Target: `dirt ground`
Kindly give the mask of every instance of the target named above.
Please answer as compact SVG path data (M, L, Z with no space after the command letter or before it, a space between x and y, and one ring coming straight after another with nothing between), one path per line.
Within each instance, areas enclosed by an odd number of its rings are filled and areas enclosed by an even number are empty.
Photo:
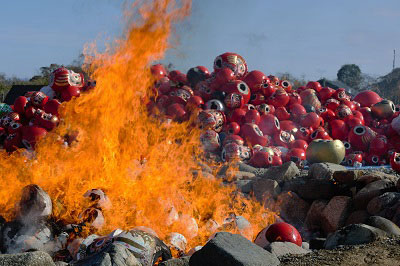
M395 266L400 265L400 237L394 237L390 238L385 238L365 245L351 246L344 246L334 250L320 250L301 256L288 256L280 258L281 264L286 266L293 265L311 265L313 266L326 265L386 265Z

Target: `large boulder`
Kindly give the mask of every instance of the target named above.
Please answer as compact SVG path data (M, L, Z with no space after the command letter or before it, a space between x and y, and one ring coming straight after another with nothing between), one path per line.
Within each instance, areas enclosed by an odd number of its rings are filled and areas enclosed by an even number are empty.
M280 166L278 166L270 167L263 177L264 178L276 180L278 182L282 182L290 180L296 177L300 172L298 168L294 162L290 161L289 161Z
M311 252L293 243L289 242L272 242L272 243L268 245L265 249L267 250L278 257L278 258L283 256L288 255L305 254Z
M308 229L312 231L316 231L321 229L322 214L324 210L328 203L328 201L324 200L314 200L308 212L305 221L305 223Z
M335 231L342 226L343 226L349 214L349 211L351 207L351 198L346 196L336 196L332 198L324 209L322 213L321 221L323 230L327 234Z
M325 242L324 249L333 249L340 245L354 245L365 244L373 241L379 238L379 237L383 237L387 235L383 230L367 225L363 224L351 224L340 229L334 233L328 236Z
M377 215L390 219L392 219L397 209L400 205L400 193L396 192L387 192L375 198L374 198L368 203L367 207L367 211L372 215Z
M279 212L281 217L285 220L295 225L302 226L306 217L308 211L311 205L301 198L294 192L288 191L290 192L285 192L278 195L277 200L275 206L273 210Z
M342 171L338 171L334 172L333 177L334 180L342 184L346 184L351 185L355 183L359 178L365 174L365 172L361 170L344 170Z
M310 178L319 179L332 179L334 175L335 172L339 171L343 171L348 170L344 166L336 164L330 163L314 163L316 164L312 164L309 170L309 176Z
M367 224L374 227L378 228L384 231L390 235L400 236L400 229L396 224L389 220L385 218L378 216L373 216L369 217L366 223Z
M307 200L326 199L328 200L332 198L335 194L335 186L331 180L321 179L309 179L305 181L305 184L298 187L296 193L302 198Z
M353 202L355 209L365 209L367 206L369 201L378 196L386 192L394 190L394 184L392 181L384 179L385 180L380 180L369 183L356 194L353 200Z
M118 244L111 244L109 247L102 251L94 254L84 259L74 263L74 266L142 266L138 259L126 248L122 245Z
M0 266L55 266L55 264L49 254L45 252L40 251L36 251L34 252L17 253L13 254L4 254L0 255Z
M202 266L206 265L211 266L219 266L223 265L238 266L263 265L279 265L280 263L278 258L273 254L256 245L240 235L228 233L229 232L218 232L213 239L209 240L204 247L192 255L189 262L191 266Z
M277 181L271 179L262 178L258 180L257 180L252 183L252 188L254 195L258 201L262 202L265 201L266 196L267 197L271 197L271 196L275 198L281 191L280 187Z

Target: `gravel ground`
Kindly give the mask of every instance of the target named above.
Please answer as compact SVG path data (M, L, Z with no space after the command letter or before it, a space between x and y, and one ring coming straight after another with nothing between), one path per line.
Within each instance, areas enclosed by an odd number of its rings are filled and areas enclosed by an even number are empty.
M392 237L390 238L385 238L365 245L351 246L345 246L332 250L318 250L305 255L293 255L280 258L281 263L280 265L288 266L309 265L381 265L389 265L391 266L400 265L400 237Z

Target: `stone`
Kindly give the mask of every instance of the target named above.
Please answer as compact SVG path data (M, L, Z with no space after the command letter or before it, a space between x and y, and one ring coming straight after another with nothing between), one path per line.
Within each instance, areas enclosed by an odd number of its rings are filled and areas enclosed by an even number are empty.
M386 192L390 191L394 189L394 184L392 181L388 180L379 180L368 184L358 192L355 196L353 200L354 208L357 209L364 209L366 208L369 201L378 196Z
M165 261L160 263L159 265L162 266L189 266L189 264L190 256L186 256L184 257L176 258Z
M119 244L112 244L101 252L95 254L84 259L74 263L74 266L142 266L138 259L134 257L134 256L128 249L123 246Z
M234 178L234 180L250 180L255 178L255 174L250 172L238 171L236 172L235 172L233 176Z
M387 235L383 230L367 225L363 224L351 224L340 229L334 233L329 235L325 242L324 247L326 249L333 249L340 245L357 245L369 243L376 240L380 237L383 237Z
M276 181L281 182L293 179L297 175L301 172L299 170L298 168L294 162L290 161L278 166L270 167L263 177L264 178L276 180Z
M0 255L0 266L54 266L55 264L52 259L50 255L48 253L40 251L36 251L32 252L19 253L11 254L4 254Z
M361 170L345 170L343 171L338 171L334 172L333 177L334 180L340 183L345 184L351 185L355 183L359 178L365 174L365 172Z
M336 164L330 163L313 163L309 169L309 177L315 179L332 179L335 172L338 171L343 171L348 170L344 166Z
M396 184L397 191L400 192L400 179L399 179Z
M366 224L380 229L384 231L390 235L400 236L400 228L395 224L391 221L385 218L378 216L372 216L370 217L369 217L366 223Z
M306 250L310 250L310 244L308 242L304 242L303 240L302 244L302 248Z
M334 196L329 202L325 208L322 213L321 221L322 225L322 228L326 234L336 231L339 227L343 226L348 216L351 205L351 198L346 196Z
M396 211L392 219L392 222L396 224L396 225L400 227L400 206L398 206Z
M368 203L367 207L367 211L372 215L377 215L382 216L386 218L392 219L393 216L397 208L398 204L400 200L400 193L396 192L387 192L375 198L374 198Z
M239 191L240 191L247 194L251 192L252 191L253 183L255 181L251 180L236 180L235 183Z
M362 183L367 184L380 180L386 180L391 181L395 184L398 180L400 178L394 175L388 174L381 171L372 171L360 177L357 181L358 182Z
M310 252L310 251L304 249L293 243L289 242L272 242L272 243L268 245L265 249L267 250L278 257L278 258L287 255L306 254Z
M328 203L328 201L324 200L315 200L311 205L310 209L308 210L305 222L306 227L311 231L316 231L321 229L322 212L324 210Z
M69 264L65 262L61 261L57 261L55 262L54 262L56 266L68 266Z
M28 250L38 250L46 252L52 254L62 248L60 243L56 240L52 231L49 225L44 221L38 221L35 223L30 223L26 224L25 221L18 220L14 220L4 224L0 236L0 243L1 249L3 253L17 253L22 252ZM65 241L66 244L66 238Z
M297 193L297 192L301 186L305 185L307 180L306 178L301 176L301 177L296 178L291 180L286 181L282 184L281 185L281 190L284 191L292 191Z
M306 200L326 199L328 200L332 198L335 194L335 186L331 180L323 179L309 179L305 181L305 184L298 187L296 193L302 198Z
M354 211L350 214L345 223L345 225L354 224L360 224L363 223L364 225L369 216L368 212L365 210L357 210L355 211Z
M310 240L310 249L313 250L317 250L325 248L324 247L324 243L325 245L326 238L314 238Z
M275 198L280 194L281 190L279 185L277 181L270 179L262 178L253 182L252 187L253 193L257 200L261 202L265 201L265 200L267 196L271 196Z
M294 192L288 191L290 192L285 192L278 195L276 203L273 209L278 212L279 212L281 217L288 222L294 225L302 226L306 217L308 211L310 207L310 204L303 200Z
M265 176L269 169L270 168L256 168L257 170L253 173L257 176L255 177L261 178Z
M257 172L257 168L254 167L244 163L240 162L238 164L238 169L239 171L248 172L255 174Z
M240 235L228 233L229 232L217 232L215 237L208 241L206 245L201 249L193 254L190 259L189 264L192 266L202 266L206 265L211 266L229 265L234 266L267 265L279 265L280 263L279 259L273 254L263 249Z

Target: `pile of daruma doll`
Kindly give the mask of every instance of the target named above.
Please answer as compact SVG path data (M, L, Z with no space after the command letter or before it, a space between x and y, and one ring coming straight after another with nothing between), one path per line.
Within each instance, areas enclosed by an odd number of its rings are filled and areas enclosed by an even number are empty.
M64 67L55 70L51 76L49 85L44 87L39 91L32 91L20 96L16 98L13 105L10 106L4 103L0 103L0 145L8 152L12 152L20 148L24 148L31 151L34 150L36 144L39 139L46 136L47 132L53 130L59 123L60 119L58 109L62 102L70 101L74 97L79 97L83 91L87 91L95 86L92 82L85 83L83 74L75 72Z
M185 74L177 70L167 72L162 64L152 65L151 70L156 80L155 84L156 96L149 107L153 114L160 114L176 121L184 121L196 116L196 124L202 129L201 142L204 150L210 157L219 158L224 162L243 161L255 167L277 166L288 161L293 161L300 167L317 162L330 162L354 167L386 165L390 163L393 169L400 170L400 145L400 121L398 109L392 101L382 98L376 93L370 90L362 91L352 98L343 88L335 89L321 86L319 82L311 81L304 86L294 88L289 80L282 80L272 75L268 76L259 70L249 71L245 59L238 54L228 52L215 57L212 73L204 66L193 67Z
M226 162L243 161L255 167L277 166L288 161L293 161L300 167L317 162L341 163L350 166L376 166L390 164L395 171L400 170L400 125L399 111L392 101L381 98L377 93L368 90L360 92L353 98L343 89L334 89L322 86L318 82L310 81L304 86L294 88L290 82L257 70L249 71L245 59L238 54L228 52L215 57L212 73L204 66L191 67L186 74L176 70L168 72L161 63L150 67L155 80L154 88L156 95L148 105L151 114L166 117L180 122L195 118L196 123L202 130L201 139L202 147L209 158L215 158ZM85 84L83 74L61 67L52 73L49 85L44 87L39 91L31 92L17 98L12 106L0 104L0 143L9 153L19 148L34 149L36 142L59 124L58 109L61 103L80 96L81 92L94 88L94 83Z

